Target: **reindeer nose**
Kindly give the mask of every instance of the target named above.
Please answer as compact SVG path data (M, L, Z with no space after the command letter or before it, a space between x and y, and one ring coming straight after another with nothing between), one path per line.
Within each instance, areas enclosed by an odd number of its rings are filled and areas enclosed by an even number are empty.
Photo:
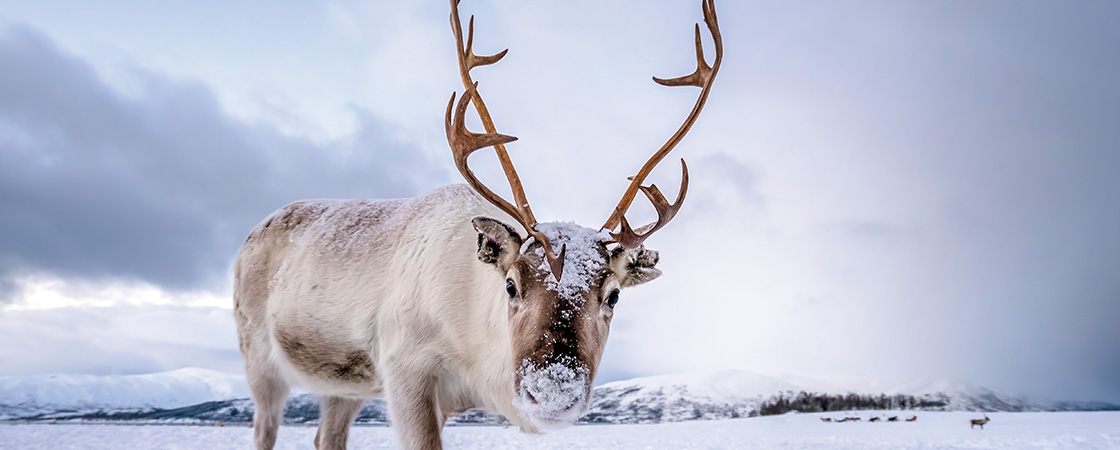
M587 373L581 368L574 369L565 365L554 363L541 368L526 370L522 377L520 388L523 399L530 404L549 411L558 412L568 411L579 405L586 395Z
M579 398L576 396L570 398L570 402L568 402L566 406L561 402L550 401L549 408L557 412L565 412L571 410L577 406ZM527 389L523 391L523 398L533 405L537 406L541 405L531 389Z
M534 395L534 389L525 389L522 393L524 398L529 404L547 409L554 412L566 412L571 410L576 407L579 402L580 395L572 393L551 392L537 391ZM544 399L544 404L538 399L538 395Z

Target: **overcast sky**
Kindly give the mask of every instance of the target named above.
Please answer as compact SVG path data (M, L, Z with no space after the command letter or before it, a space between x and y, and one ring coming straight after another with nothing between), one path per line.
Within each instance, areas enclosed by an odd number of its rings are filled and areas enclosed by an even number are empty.
M679 218L646 243L662 253L663 278L623 293L599 381L666 373L735 368L765 373L903 381L949 377L1048 398L1120 401L1120 62L1120 3L1109 1L721 1L717 5L727 53L711 98L696 127L652 179L669 192L679 183L675 157L687 159L693 184ZM231 261L249 229L273 210L294 200L317 197L403 197L458 181L441 127L450 92L460 90L446 2L106 1L92 7L83 2L0 0L0 375L68 373L141 373L196 366L234 372L241 366L230 309ZM600 226L638 167L680 125L698 90L660 87L649 80L693 71L692 24L701 20L700 0L527 2L464 0L463 14L477 13L476 47L481 54L511 49L502 63L474 71L500 132L521 137L509 148L538 218ZM480 155L471 160L491 187L504 184L492 158Z

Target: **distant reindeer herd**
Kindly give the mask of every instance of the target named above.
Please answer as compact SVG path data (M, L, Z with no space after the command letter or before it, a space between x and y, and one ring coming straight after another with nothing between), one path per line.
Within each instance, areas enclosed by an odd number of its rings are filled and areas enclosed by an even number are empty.
M862 421L862 417L847 417L835 420L828 417L822 417L819 419L823 422L835 422L839 423L844 422L855 422ZM891 416L885 420L889 422L899 422L899 416ZM877 416L869 418L869 422L878 422L882 421L882 418ZM917 420L917 416L912 416L904 420L908 422L914 422Z
M862 421L862 418L857 416L850 416L839 419L835 419L828 417L822 417L819 419L823 422L835 423L850 422L858 422ZM986 424L991 420L985 415L983 419L970 419L971 427L974 428L978 425L983 429L985 424ZM899 422L899 416L891 416L886 418L886 422ZM867 421L872 422L881 422L883 419L877 416L873 416ZM906 422L917 422L917 417L916 415L905 419Z

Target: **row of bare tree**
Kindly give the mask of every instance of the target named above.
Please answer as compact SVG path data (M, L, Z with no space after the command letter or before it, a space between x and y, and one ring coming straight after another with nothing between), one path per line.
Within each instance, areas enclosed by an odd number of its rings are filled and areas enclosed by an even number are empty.
M796 394L790 395L783 394L768 400L761 405L759 414L764 416L784 414L791 411L796 411L805 413L868 410L895 410L942 409L946 406L944 402L900 394L892 395L865 395L852 393L846 394L830 394L814 393L802 391Z

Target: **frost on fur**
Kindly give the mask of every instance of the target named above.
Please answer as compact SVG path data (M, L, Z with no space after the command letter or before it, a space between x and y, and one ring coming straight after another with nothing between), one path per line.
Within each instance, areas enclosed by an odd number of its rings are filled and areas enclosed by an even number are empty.
M571 222L538 223L538 229L547 236L552 245L559 249L562 245L566 250L562 279L558 282L552 278L548 279L546 287L550 290L558 292L562 298L574 302L582 302L582 294L590 289L596 274L608 263L600 250L611 239L608 233L580 226ZM546 259L542 258L540 270L548 270ZM537 251L542 257L545 251L538 247Z
M584 366L577 364L565 364L556 362L541 366L524 359L519 370L521 375L520 388L526 394L515 399L515 406L542 432L554 431L572 425L584 411L588 405L588 384L589 372Z

